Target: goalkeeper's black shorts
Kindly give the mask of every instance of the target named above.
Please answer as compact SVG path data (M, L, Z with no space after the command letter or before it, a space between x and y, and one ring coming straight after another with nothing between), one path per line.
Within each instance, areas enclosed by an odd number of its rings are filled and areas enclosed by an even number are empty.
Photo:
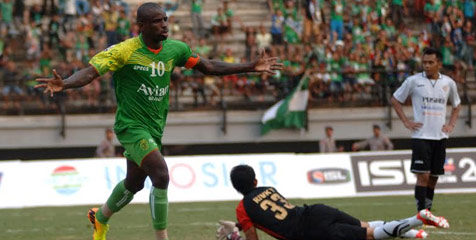
M329 240L366 240L367 231L366 228L361 227L361 221L340 210L321 204L315 204L317 205L306 206L303 214L302 223L302 239L311 240L318 240L322 239Z

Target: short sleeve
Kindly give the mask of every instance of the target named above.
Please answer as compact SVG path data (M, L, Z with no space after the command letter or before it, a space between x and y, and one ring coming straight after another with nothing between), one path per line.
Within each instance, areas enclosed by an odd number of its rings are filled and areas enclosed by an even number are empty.
M449 98L452 104L452 107L457 107L461 102L458 92L456 83L453 81L451 81L450 88Z
M192 68L199 62L200 58L197 54L193 53L190 47L186 44L182 42L177 41L177 45L176 46L178 54L176 63L177 62L176 66L190 68Z
M110 71L116 71L123 67L126 61L127 56L126 52L123 48L123 43L113 45L99 53L94 56L88 63L93 66L101 76Z
M412 81L413 83L412 79L408 78L403 83L395 92L393 95L393 97L399 101L400 103L404 103L408 97L411 93Z
M246 211L243 204L243 199L239 204L236 209L236 213L237 219L242 228L243 232L245 232L253 226L253 223L252 223L250 218L246 212Z

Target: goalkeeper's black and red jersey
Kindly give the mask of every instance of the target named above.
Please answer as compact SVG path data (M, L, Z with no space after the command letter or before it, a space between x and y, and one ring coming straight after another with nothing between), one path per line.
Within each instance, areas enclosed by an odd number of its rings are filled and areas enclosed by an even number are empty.
M241 226L243 231L247 231L252 226L253 226L261 230L278 239L287 240L293 240L298 239L298 236L301 231L301 226L300 222L304 209L303 207L296 206L289 204L285 198L273 187L259 187L246 194L237 207L236 210L237 219Z

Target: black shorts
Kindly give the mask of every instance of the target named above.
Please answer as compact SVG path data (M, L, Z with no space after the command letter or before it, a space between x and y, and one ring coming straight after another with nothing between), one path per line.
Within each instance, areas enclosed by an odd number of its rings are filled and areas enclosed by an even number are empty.
M323 239L328 240L366 240L367 231L366 228L361 227L361 221L337 209L321 204L317 204L315 205L307 206L303 214L303 229L301 239L312 240L319 240Z
M415 139L411 140L412 149L412 153L411 172L416 173L429 173L432 175L444 175L444 167L446 156L446 139L437 140Z
M283 45L284 41L283 36L282 34L272 34L272 44L275 45Z

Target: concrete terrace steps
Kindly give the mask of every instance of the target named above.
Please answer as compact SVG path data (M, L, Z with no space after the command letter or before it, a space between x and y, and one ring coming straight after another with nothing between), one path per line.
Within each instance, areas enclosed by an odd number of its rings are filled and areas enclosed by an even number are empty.
M238 10L240 11L235 11L235 16L236 16L241 19L244 23L255 22L261 22L268 21L270 27L271 23L271 15L266 10L266 12L262 10ZM192 21L189 12L177 12L173 14L179 22L180 22L181 26L186 26L191 27L192 25ZM202 15L204 19L204 21L206 25L210 25L211 19L214 13L216 12L214 12L209 15ZM236 21L234 21L234 24L239 26L239 23Z
M233 10L235 16L239 18L247 26L257 27L263 25L268 29L271 25L271 14L268 8L266 0L237 0L229 2L229 8ZM233 28L233 35L226 35L224 38L223 45L224 49L228 48L231 49L236 57L240 57L244 56L245 46L244 47L245 35L242 31L239 22L234 21L232 26ZM175 19L178 21L181 28L180 32L173 34L170 38L181 40L183 31L191 30L193 25L190 13L191 0L185 1L176 0L180 2L178 10L174 12ZM211 35L211 18L216 13L219 6L222 6L222 0L205 0L205 5L204 3L202 14L206 31L209 33L209 44L216 44L216 40ZM144 1L132 0L127 1L133 9ZM165 3L167 0L159 0L159 2Z

